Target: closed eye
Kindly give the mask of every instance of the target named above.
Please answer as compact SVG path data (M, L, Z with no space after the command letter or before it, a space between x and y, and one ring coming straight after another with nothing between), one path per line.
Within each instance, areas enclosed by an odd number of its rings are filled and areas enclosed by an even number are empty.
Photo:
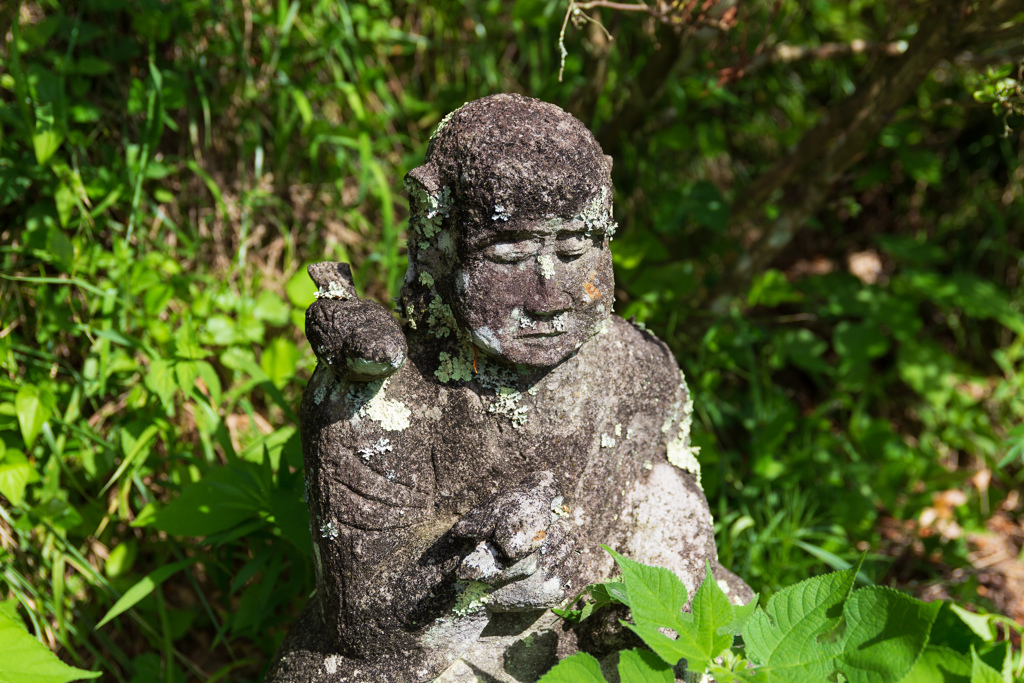
M484 251L484 257L493 262L500 263L517 263L537 253L540 245L535 240L516 240L518 241L498 242L490 245Z
M584 232L576 232L560 235L555 248L556 253L562 261L573 261L580 257L594 246L594 240Z

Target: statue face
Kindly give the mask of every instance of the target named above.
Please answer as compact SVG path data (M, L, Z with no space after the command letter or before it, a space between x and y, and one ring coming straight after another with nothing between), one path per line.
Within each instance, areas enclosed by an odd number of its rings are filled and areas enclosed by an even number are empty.
M566 216L502 218L496 210L497 217L484 226L467 226L465 250L459 269L454 274L454 306L456 314L479 348L490 355L517 364L536 367L553 366L568 357L597 332L611 311L613 292L612 260L607 237L601 229L589 227L578 211L568 212Z

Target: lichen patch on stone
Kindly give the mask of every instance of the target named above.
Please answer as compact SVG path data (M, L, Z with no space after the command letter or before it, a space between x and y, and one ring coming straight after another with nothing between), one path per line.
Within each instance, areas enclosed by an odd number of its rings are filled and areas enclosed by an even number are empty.
M456 582L456 589L458 593L453 611L456 615L465 616L481 611L491 599L490 594L492 587L485 583L476 581Z
M555 276L555 271L553 261L553 257L549 254L543 254L538 257L538 262L541 268L541 275L546 279L550 279Z
M335 281L330 281L326 287L319 287L314 295L316 299L326 299L345 300L353 298L348 289L339 282Z
M402 402L386 398L385 392L390 378L381 381L367 383L362 387L354 388L348 393L353 404L360 406L355 411L355 417L366 418L378 422L385 431L399 431L409 428L411 412Z

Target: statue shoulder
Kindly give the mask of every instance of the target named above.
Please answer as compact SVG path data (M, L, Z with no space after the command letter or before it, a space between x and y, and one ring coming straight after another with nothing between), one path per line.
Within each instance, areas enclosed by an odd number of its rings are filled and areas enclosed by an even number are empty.
M667 397L676 395L680 381L680 370L678 364L669 346L647 330L616 315L611 315L607 321L604 330L596 336L595 350L604 360L609 371L617 375L634 376L656 393Z

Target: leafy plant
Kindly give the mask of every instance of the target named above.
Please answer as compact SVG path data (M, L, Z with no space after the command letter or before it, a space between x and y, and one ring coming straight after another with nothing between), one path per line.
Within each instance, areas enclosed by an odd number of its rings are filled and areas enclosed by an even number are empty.
M622 571L622 582L592 585L583 592L591 598L581 610L561 611L562 616L579 622L597 608L617 601L630 607L632 622L620 622L639 636L652 651L632 650L619 652L618 673L625 683L657 683L676 680L673 672L682 660L688 672L710 674L721 683L732 681L777 681L817 683L826 679L867 683L934 681L956 681L1013 683L1024 677L1024 655L1013 653L1006 640L997 640L997 624L1020 634L1024 628L1003 616L973 614L950 602L925 603L890 588L876 586L854 587L862 562L846 570L812 578L777 591L762 609L755 598L746 606L733 606L715 581L709 565L687 613L682 611L688 600L686 588L670 570L638 564L606 547ZM581 652L562 661L541 679L541 683L568 681L605 681L598 660Z

